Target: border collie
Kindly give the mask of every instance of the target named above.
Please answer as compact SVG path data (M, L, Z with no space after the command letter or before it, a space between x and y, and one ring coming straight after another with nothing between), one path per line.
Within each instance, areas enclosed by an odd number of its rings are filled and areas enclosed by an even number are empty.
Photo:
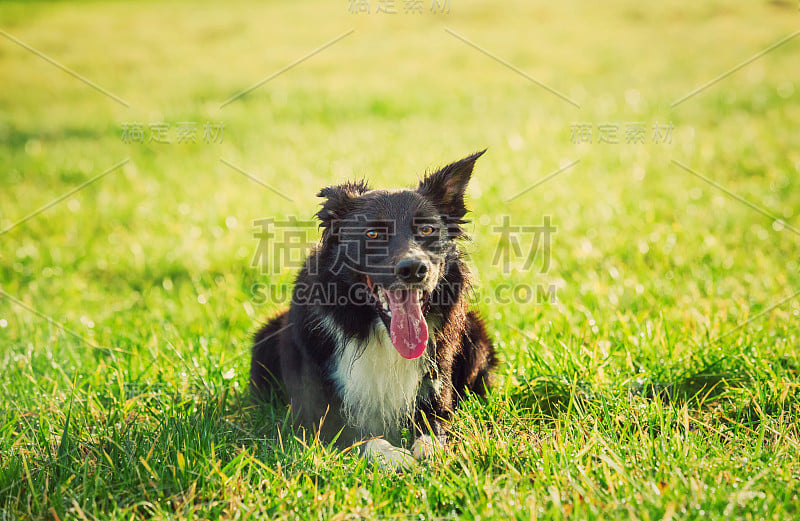
M296 279L290 308L274 317L255 335L250 375L253 394L259 399L288 398L295 421L342 447L364 441L361 454L383 466L399 470L433 454L434 444L444 442L447 426L466 391L485 397L490 383L490 372L498 362L481 317L468 309L469 273L456 241L466 237L464 193L476 162L484 150L429 174L413 189L372 190L362 180L325 188L317 195L325 199L317 215L322 231L320 243L310 254ZM398 446L405 428L416 437L410 451Z

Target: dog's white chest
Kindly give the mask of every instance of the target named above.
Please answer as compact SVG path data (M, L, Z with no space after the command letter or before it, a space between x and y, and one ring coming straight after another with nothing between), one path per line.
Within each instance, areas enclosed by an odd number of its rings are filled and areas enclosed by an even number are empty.
M342 411L348 422L368 435L382 436L397 435L400 427L413 413L416 405L418 392L428 364L426 354L414 360L404 359L393 347L387 330L382 323L376 322L371 329L371 334L365 342L350 340L344 343L333 364L331 376L336 385L342 399Z

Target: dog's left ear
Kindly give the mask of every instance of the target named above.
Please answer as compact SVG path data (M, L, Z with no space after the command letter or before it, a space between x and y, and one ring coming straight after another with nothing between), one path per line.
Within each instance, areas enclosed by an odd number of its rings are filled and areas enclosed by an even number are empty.
M433 202L446 222L457 226L464 223L462 219L467 212L464 202L464 196L467 185L471 177L476 160L485 153L486 149L450 164L433 173L426 176L419 184L417 191Z
M327 229L332 228L332 224L344 217L350 209L355 199L370 190L368 186L364 180L360 181L348 182L342 184L324 188L316 195L325 199L321 209L316 214L322 226Z

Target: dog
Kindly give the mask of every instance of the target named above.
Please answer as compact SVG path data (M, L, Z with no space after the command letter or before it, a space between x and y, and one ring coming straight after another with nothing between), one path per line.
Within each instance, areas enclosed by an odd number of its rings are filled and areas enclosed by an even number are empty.
M382 466L400 471L433 454L435 446L446 441L447 428L460 401L471 393L485 398L497 360L482 318L469 308L470 276L457 241L466 238L464 197L475 163L485 150L448 165L424 177L415 189L371 190L363 180L323 188L317 195L325 199L317 215L322 231L319 245L311 252L295 281L291 306L267 322L255 335L250 375L252 392L258 400L288 399L294 421L343 447L359 444L362 455ZM404 431L415 436L410 450L398 446Z

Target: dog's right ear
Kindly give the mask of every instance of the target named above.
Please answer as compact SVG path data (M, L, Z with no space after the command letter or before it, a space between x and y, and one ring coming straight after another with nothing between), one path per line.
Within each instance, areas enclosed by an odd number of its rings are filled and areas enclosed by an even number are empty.
M370 190L365 181L361 180L323 188L316 196L326 198L326 199L317 215L320 221L321 226L330 229L332 222L342 219L351 210L354 199Z
M433 173L426 176L419 184L417 191L430 200L438 209L448 228L448 232L451 237L462 237L466 236L460 225L467 223L462 219L468 211L464 201L465 190L473 172L475 161L487 151L484 150L450 164Z

